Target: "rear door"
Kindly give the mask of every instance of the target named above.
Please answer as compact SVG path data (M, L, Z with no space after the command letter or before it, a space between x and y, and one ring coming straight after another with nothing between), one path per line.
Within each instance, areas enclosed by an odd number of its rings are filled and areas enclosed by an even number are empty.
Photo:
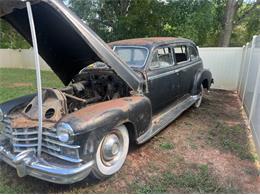
M180 79L180 85L179 96L183 96L190 93L192 89L193 85L194 77L197 71L201 65L201 61L198 55L197 49L191 44L185 43L181 44L179 44L173 47L174 54L176 65L176 72L179 73Z
M148 83L149 93L145 95L147 95L150 99L152 104L153 109L153 113L159 112L160 111L176 99L178 93L179 79L177 74L175 74L174 67L175 64L173 54L173 50L171 46L165 46L155 49L155 50L152 55L152 61L151 61L147 75L148 79Z

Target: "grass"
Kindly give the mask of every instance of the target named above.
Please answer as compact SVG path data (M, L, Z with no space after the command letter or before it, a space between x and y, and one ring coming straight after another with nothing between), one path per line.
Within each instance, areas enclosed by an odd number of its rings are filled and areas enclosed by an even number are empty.
M170 150L174 148L174 145L171 143L167 142L163 142L159 145L161 149L166 150Z
M0 68L0 103L17 97L33 93L35 93L37 89L36 86L36 81L35 70L21 69ZM53 72L49 71L42 71L42 87L52 87L59 88L63 86L63 85L59 79Z
M232 187L228 187L220 185L216 179L216 177L210 173L207 165L201 164L203 165L198 165L192 170L188 170L179 175L172 173L168 171L159 176L150 179L147 183L143 184L136 182L133 184L132 189L135 193L142 193L147 194L152 193L156 194L159 193L174 192L174 190L178 189L178 192L189 193L235 193L238 191Z
M244 125L239 125L229 126L223 123L218 122L214 128L210 129L208 138L211 144L223 150L228 151L234 154L240 158L241 160L245 160L245 159L249 160L254 161L256 157L250 152L250 145L249 145L247 133L245 129Z

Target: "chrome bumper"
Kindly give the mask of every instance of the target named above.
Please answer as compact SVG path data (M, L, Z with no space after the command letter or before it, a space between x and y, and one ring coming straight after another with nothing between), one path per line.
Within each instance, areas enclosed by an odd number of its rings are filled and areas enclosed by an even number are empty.
M3 146L0 145L0 160L2 160L13 167L16 168L18 176L23 177L28 175L44 180L55 183L62 184L69 184L77 182L82 180L88 176L94 163L93 160L85 164L74 166L58 166L55 164L50 163L52 162L47 162L42 159L36 157L36 150L26 150L14 156L10 151L6 150Z

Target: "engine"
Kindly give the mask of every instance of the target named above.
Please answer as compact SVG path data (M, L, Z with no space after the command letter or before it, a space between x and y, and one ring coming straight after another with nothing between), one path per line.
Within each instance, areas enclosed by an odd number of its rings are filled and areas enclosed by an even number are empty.
M121 97L129 96L130 88L111 70L106 70L102 69L98 70L94 69L92 70L87 70L77 75L72 81L70 85L60 90L64 93L65 97L66 95L68 112L73 112L82 108L90 104L98 102L105 101Z
M106 101L117 98L128 96L130 95L130 89L113 71L109 70L100 70L95 69L83 71L79 74L73 79L69 85L62 89L55 89L51 88L43 89L42 96L43 101L42 105L43 111L43 120L46 120L56 122L63 116L67 114L78 110L91 104L99 102ZM38 119L38 105L37 96L32 99L30 103L23 108L22 113L31 119Z

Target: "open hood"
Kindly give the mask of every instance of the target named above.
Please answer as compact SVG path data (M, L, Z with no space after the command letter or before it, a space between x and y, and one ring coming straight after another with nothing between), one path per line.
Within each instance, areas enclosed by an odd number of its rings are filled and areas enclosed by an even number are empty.
M110 67L134 90L140 90L141 85L143 82L129 66L121 60L119 58L104 41L73 13L59 0L30 0L32 7L38 46L40 55L63 82L66 86L70 82L77 73L83 68L97 61L102 61ZM28 17L25 2L21 0L0 0L0 17L8 22L32 45L31 35Z

